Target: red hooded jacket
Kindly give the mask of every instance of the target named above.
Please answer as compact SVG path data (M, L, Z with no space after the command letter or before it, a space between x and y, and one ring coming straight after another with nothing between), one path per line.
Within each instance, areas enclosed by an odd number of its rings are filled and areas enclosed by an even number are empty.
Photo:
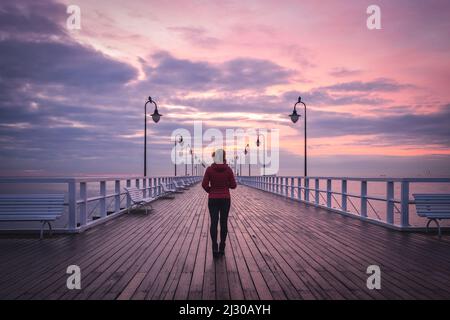
M236 183L233 172L230 167L226 164L218 164L214 163L207 168L203 178L202 185L203 189L209 194L208 198L214 199L219 198L230 198L230 194L229 189L236 189Z

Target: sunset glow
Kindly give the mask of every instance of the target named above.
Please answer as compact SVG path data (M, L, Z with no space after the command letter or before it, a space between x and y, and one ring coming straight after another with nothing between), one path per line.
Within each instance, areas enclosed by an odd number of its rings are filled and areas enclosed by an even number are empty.
M50 174L59 174L76 166L97 172L105 169L84 161L82 155L91 154L109 163L108 168L124 171L123 164L116 162L118 153L124 152L133 157L128 163L130 172L141 170L143 127L143 103L149 94L156 99L163 115L161 123L149 125L149 149L156 173L169 171L168 158L171 149L170 132L180 127L192 130L194 120L202 120L207 127L228 128L276 128L280 130L281 153L294 159L283 168L291 173L297 170L293 163L302 159L303 116L295 126L287 118L299 94L307 104L310 157L342 155L404 157L438 156L439 165L428 164L434 174L444 174L449 168L450 79L449 4L443 1L376 1L382 11L382 30L369 30L366 25L368 1L312 1L128 1L126 7L119 1L77 1L81 11L81 30L66 30L66 8L72 1L19 1L2 1L0 15L18 18L3 21L1 29L1 113L0 126L2 174L19 174L25 170L42 170ZM37 152L32 155L23 152L24 148L39 145L48 155L44 157ZM67 167L52 166L51 162L67 157ZM383 169L371 167L373 174L381 174ZM312 171L319 171L311 159ZM91 140L90 145L79 141Z

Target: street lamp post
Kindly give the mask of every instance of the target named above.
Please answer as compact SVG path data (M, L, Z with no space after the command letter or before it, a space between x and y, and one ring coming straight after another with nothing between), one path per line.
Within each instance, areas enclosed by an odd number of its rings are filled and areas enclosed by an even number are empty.
M304 108L304 175L306 178L307 174L307 117L306 119L307 114L307 110L306 105L305 103L301 101L301 97L299 96L297 101L294 106L293 112L288 116L290 117L292 122L295 123L299 120L300 116L300 115L297 114L296 105L299 104L303 104Z
M180 146L183 142L183 136L179 134L178 133L175 137L174 141L175 157L174 172L174 176L177 176L177 151L176 149L177 141ZM179 137L178 142L177 139L178 135Z
M244 150L244 154L246 155L249 154L249 150L250 150L249 144L247 144ZM250 160L249 158L248 169L248 175L251 176L250 161ZM250 158L250 154L249 157Z
M144 109L144 177L148 176L147 175L147 104L149 103L153 103L155 107L153 114L151 115L152 119L155 123L158 123L162 115L158 113L158 108L156 102L149 96L147 101L145 102Z
M263 136L264 140L263 158L263 176L265 176L265 161L266 145L266 138L264 134L262 134L258 133L256 144L259 149L260 143L259 135Z

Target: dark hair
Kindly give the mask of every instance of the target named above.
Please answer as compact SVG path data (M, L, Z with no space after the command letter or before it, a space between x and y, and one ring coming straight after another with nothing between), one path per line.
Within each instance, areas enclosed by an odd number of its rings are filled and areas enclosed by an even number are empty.
M216 152L217 151L222 150L223 152L223 161L225 164L226 160L226 151L223 149L216 149L218 150L214 151L213 150L212 157L215 158Z

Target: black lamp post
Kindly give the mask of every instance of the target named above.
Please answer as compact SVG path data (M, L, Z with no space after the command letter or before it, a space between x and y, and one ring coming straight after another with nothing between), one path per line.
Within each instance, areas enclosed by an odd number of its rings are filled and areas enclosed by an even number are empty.
M162 115L158 113L158 108L156 102L149 96L147 101L145 102L144 109L144 177L148 176L147 175L147 104L152 102L155 106L154 112L151 116L154 122L157 123L159 122L160 118Z
M256 144L259 149L260 144L260 140L259 137L260 135L263 136L264 140L263 159L263 176L265 176L265 155L266 151L265 153L266 145L266 139L265 135L261 134L258 134Z
M174 175L177 176L177 152L176 147L177 143L181 145L183 142L183 136L182 136L179 134L178 133L175 137L174 141L175 157L174 171ZM179 137L177 141L177 139L178 135Z
M293 111L289 116L290 117L292 122L295 123L299 120L300 116L300 115L297 114L296 105L299 104L303 104L305 110L304 115L304 175L306 178L307 174L307 121L306 114L307 116L307 111L306 104L301 101L301 97L299 95L298 101L295 103Z
M245 155L249 154L250 148L248 143L245 148L244 153ZM250 160L249 158L248 169L248 175L251 176Z

